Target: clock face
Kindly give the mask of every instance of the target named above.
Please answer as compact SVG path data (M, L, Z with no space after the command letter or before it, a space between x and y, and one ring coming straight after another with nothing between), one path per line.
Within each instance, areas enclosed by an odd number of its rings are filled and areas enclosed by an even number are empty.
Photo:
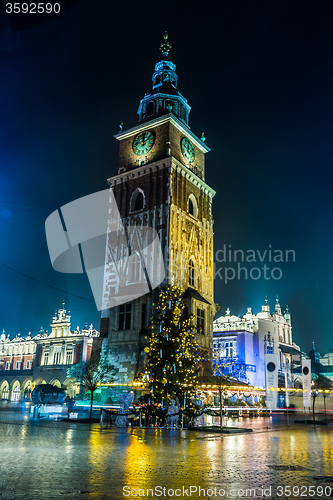
M146 154L150 151L153 146L154 142L154 135L150 132L148 130L137 135L133 142L133 150L136 155L141 156Z
M193 147L190 141L185 137L183 137L181 141L181 149L183 156L186 161L186 162L191 163L194 161L195 157L195 152Z

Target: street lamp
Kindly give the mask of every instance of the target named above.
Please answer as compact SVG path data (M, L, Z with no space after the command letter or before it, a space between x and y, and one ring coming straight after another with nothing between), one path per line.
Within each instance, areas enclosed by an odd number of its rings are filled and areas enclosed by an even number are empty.
M313 399L313 423L315 426L315 400L318 395L318 390L314 390L312 393Z

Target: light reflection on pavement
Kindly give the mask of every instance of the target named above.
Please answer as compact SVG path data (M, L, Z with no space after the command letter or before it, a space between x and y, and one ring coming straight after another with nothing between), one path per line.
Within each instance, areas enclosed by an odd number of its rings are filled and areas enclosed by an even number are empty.
M97 424L44 421L34 421L23 415L0 411L0 435L1 451L0 474L0 499L51 499L109 499L138 498L132 495L124 496L124 491L153 489L158 486L173 490L191 486L206 489L224 489L229 498L250 498L244 494L246 489L252 489L251 498L316 498L333 498L327 495L288 496L284 490L278 497L277 486L303 486L306 493L309 485L327 487L333 491L333 482L323 482L313 479L317 475L333 476L333 426L316 427L299 425L286 426L284 418L274 421L270 418L268 431L265 419L252 419L230 422L234 426L254 427L255 431L251 433L222 435L210 432L160 429L118 428L102 428ZM175 496L167 496L141 496L141 498L190 498L187 494ZM222 496L193 494L191 498L222 498ZM291 467L284 470L275 470L274 466ZM237 496L231 494L232 489L237 490ZM263 496L262 488L266 489L266 496ZM272 487L271 493L267 488Z

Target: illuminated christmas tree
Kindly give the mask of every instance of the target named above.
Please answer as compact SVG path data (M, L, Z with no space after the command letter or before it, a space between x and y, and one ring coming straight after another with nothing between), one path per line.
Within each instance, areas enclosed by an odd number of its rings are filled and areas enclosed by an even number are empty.
M150 324L150 333L148 337L148 345L145 349L148 358L145 368L139 375L138 379L149 383L150 393L154 401L159 403L177 397L182 407L186 398L190 407L190 398L195 392L195 385L198 379L199 364L202 359L200 352L200 347L196 342L192 324L195 317L187 315L185 305L182 298L183 290L171 284L166 290L161 292L159 296L159 301L155 306L156 316Z

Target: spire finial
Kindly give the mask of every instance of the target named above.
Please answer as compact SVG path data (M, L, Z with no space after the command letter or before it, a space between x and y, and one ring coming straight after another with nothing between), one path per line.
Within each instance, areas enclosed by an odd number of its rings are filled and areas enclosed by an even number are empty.
M290 306L286 305L286 313L289 313L289 307Z
M165 30L164 39L160 47L161 52L162 50L162 55L164 59L168 58L170 50L172 47L168 40L168 34Z
M276 299L276 304L280 303L279 302L279 298L277 294Z
M269 303L268 302L268 298L266 294L265 299L265 304Z

